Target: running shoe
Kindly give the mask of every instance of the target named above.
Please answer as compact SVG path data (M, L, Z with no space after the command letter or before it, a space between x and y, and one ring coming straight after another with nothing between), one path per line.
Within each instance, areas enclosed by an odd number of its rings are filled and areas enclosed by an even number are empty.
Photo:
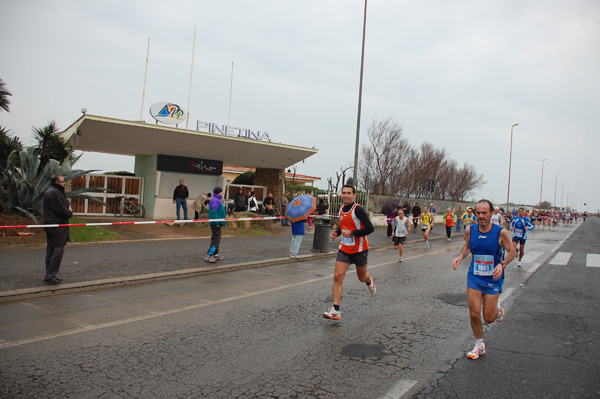
M426 250L430 248L430 245L428 241L427 240L425 247Z
M472 350L466 356L470 359L477 359L482 355L486 353L485 349L485 345L486 344L482 343L480 344L476 344Z
M450 242L451 240L450 236L448 239L447 237L447 241Z
M374 281L373 277L371 277L371 284L367 285L367 289L368 288L371 295L375 295L377 292L377 287Z
M337 310L336 311L334 307L331 307L330 310L323 313L323 317L328 319L337 320L341 320L341 312Z
M402 263L402 257L399 257L398 262Z
M498 312L496 320L498 322L502 322L504 317L505 312L504 311L501 300L499 298L498 300L497 305L498 308Z
M206 256L205 259L206 260L211 263L216 263L217 261L217 260L214 256L210 255L212 256Z
M518 261L518 267L522 267L522 262L520 261Z

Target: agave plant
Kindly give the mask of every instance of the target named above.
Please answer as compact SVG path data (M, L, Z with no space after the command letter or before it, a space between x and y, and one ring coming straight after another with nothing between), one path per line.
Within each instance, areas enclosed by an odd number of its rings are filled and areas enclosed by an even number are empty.
M39 173L38 169L40 164L40 149L36 147L29 147L25 150L16 152L16 156L9 156L5 166L0 165L0 203L4 212L9 213L19 212L37 222L37 218L43 205L43 197L50 184L50 177L57 174L63 176L66 182L88 173L94 170L75 170L71 167L80 159L81 155L72 160L68 158L61 163L51 158ZM66 192L67 197L85 198L102 204L108 207L106 203L95 197L85 195L86 192L97 191L105 191L103 187L92 187Z

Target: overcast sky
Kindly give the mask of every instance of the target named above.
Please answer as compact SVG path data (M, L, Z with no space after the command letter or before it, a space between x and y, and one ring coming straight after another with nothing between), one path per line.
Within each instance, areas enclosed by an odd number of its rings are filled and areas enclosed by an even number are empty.
M150 123L149 105L166 100L187 108L194 26L197 30L190 114L190 119L227 124L232 65L235 61L230 125L268 132L273 142L319 148L319 153L298 166L297 173L322 177L318 186L324 188L340 167L353 165L356 128L364 0L315 0L127 1L23 0L0 4L0 76L12 93L10 113L0 112L0 123L31 145L31 129L55 120L61 130L72 124L86 107L89 114L131 120L140 119L147 46L150 37L150 54L143 119ZM370 0L368 4L362 111L361 144L366 142L367 130L373 118L394 120L402 126L405 136L413 147L427 141L446 149L454 161L474 165L488 182L471 197L506 202L511 125L518 123L514 130L510 200L531 204L539 202L542 164L544 158L543 199L553 203L557 183L556 205L576 204L578 209L599 209L600 199L598 151L600 147L600 4L597 0L429 1ZM83 169L133 170L133 158L86 153L76 166Z

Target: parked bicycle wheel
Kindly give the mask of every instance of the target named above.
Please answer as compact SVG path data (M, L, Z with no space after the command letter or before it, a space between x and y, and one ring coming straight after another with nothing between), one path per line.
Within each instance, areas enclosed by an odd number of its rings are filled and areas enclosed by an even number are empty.
M113 205L113 213L116 217L120 217L123 216L124 211L124 207L120 202Z
M141 218L145 216L145 209L143 205L139 204L134 204L135 208L134 209L133 205L131 211L134 216L137 217Z

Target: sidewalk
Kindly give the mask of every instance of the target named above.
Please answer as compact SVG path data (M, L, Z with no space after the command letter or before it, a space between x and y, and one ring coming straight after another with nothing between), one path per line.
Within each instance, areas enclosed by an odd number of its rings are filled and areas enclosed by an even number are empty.
M289 258L291 230L277 229L281 234L253 236L223 236L221 244L221 253L225 258L214 265L204 260L210 237L187 237L181 234L182 229L170 229L174 234L166 234L163 228L158 239L147 234L146 225L127 227L133 229L146 230L137 232L138 238L130 239L130 234L117 241L82 244L69 244L66 249L59 275L65 280L59 285L47 285L42 281L44 265L45 247L24 248L20 247L0 249L0 302L62 294L159 280L233 271L242 268L256 268L271 265L335 257L340 240L329 241L329 253L313 252L314 229L307 229L300 251L300 260ZM386 227L376 227L375 232L368 236L371 249L394 248L391 239L386 236ZM419 228L416 233L410 232L406 247L424 244ZM445 226L435 226L430 238L434 242L445 237Z

